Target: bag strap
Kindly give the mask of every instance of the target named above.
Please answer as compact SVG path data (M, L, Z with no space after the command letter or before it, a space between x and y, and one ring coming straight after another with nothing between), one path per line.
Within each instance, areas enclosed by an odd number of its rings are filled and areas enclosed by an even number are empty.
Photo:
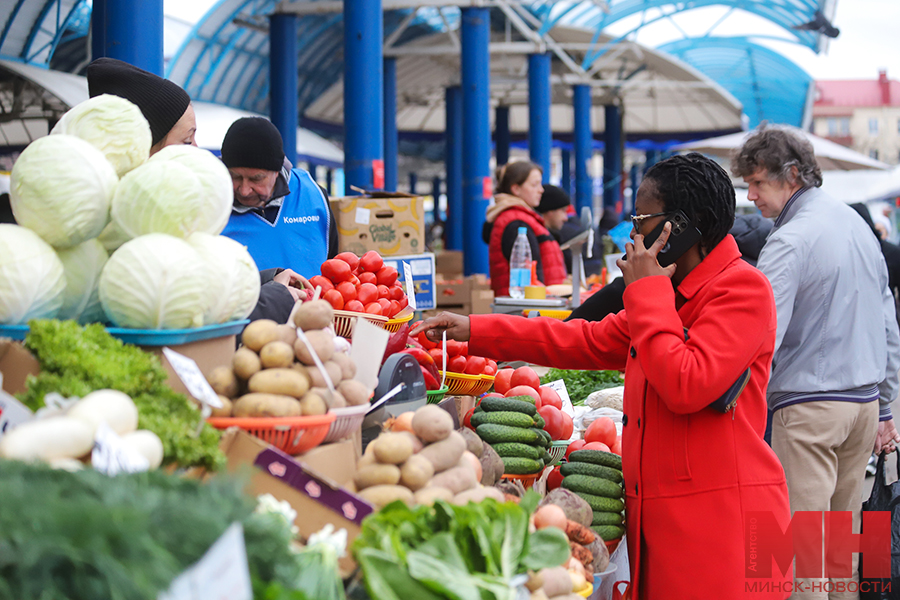
M622 581L618 581L614 583L613 588L612 600L627 600L630 598L631 584L630 582ZM625 591L622 593L618 587L623 584L625 585Z
M885 467L886 456L884 452L880 452L878 456L876 468L875 479L873 486L873 489L877 488L884 487L886 482ZM898 463L898 477L900 477L900 463Z

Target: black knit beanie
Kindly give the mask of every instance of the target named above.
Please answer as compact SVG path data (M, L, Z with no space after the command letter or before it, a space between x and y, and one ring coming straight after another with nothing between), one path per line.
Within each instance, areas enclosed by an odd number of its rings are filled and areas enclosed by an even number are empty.
M539 204L535 211L541 214L558 209L568 207L571 203L569 195L561 188L553 185L548 184L543 186L544 190Z
M90 98L103 94L110 94L121 97L137 105L150 125L153 146L165 137L186 111L191 101L189 95L177 84L125 62L115 59L104 57L92 61L87 68L87 79Z
M222 143L221 152L222 161L229 168L255 168L270 171L280 171L283 165L285 156L281 134L275 126L267 119L260 117L245 117L237 120L229 128Z

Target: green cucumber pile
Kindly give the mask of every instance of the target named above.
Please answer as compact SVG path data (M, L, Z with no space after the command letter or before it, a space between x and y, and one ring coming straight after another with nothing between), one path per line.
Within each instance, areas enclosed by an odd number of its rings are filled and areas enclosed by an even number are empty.
M622 485L623 478L621 457L612 453L595 450L579 450L571 453L566 462L560 468L560 472L563 476L562 487L575 493L586 501L591 506L593 513L591 529L605 541L620 539L624 533L624 491Z
M507 398L485 397L475 410L471 418L471 424L480 438L492 446L504 462L504 473L522 475L539 473L551 460L549 452L552 437L543 429L544 421L536 411L534 399L529 396L516 396Z

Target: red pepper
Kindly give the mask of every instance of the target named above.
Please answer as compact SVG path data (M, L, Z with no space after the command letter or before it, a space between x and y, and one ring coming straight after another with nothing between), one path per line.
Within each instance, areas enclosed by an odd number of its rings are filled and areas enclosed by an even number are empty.
M440 385L438 381L424 366L420 366L423 376L425 381L426 389L430 391L440 389Z
M406 341L408 337L409 325L405 324L401 329L390 334L385 350L382 361L382 365L389 356L406 349Z

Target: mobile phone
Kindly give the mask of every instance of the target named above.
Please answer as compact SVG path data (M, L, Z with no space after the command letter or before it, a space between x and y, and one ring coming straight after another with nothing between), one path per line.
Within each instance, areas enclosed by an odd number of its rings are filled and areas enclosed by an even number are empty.
M646 236L643 241L645 248L649 248L657 239L662 232L666 222L672 223L672 227L666 244L657 256L658 263L664 267L672 264L689 249L700 241L701 233L694 224L681 210L672 213Z

